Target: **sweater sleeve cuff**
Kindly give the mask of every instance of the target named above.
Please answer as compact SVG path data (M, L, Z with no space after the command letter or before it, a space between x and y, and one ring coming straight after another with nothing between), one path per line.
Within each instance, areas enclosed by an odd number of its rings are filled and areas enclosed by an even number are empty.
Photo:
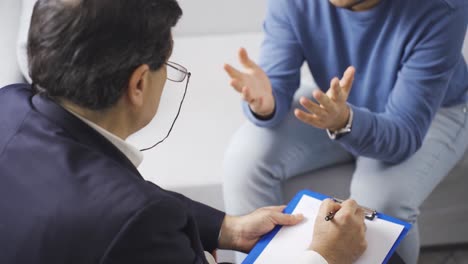
M353 120L351 130L351 132L341 137L337 141L342 145L355 156L359 154L358 146L362 146L362 142L366 139L371 127L373 118L372 113L365 109L357 107L350 105L352 109L353 113Z
M256 116L251 110L247 102L243 101L242 104L243 111L245 115L251 122L260 127L273 127L280 123L285 115L288 113L289 109L288 99L281 95L277 96L277 92L273 89L273 94L275 101L275 110L273 115L268 119L261 119Z

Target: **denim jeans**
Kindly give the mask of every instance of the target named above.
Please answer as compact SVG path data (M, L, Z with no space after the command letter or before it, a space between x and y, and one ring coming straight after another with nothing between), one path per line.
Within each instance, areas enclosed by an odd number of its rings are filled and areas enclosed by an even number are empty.
M263 206L282 204L281 182L297 175L332 165L356 160L356 167L350 187L351 197L361 204L392 216L411 222L414 226L399 247L397 251L407 264L417 263L419 251L419 236L417 224L418 209L423 202L463 156L468 146L468 103L439 109L433 121L420 149L408 159L398 164L389 164L371 158L354 157L335 142L329 139L325 131L306 125L293 116L293 109L298 106L298 99L302 95L311 95L311 88L302 87L296 94L292 109L286 119L276 128L261 128L247 122L235 134L226 152L224 162L224 196L227 213L235 215L245 214Z

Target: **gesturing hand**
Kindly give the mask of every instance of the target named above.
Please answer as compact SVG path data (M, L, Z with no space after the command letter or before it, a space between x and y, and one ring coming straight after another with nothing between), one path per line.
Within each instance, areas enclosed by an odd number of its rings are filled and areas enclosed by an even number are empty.
M225 70L231 78L230 84L235 90L241 94L243 100L247 102L254 113L260 116L268 116L272 114L275 108L275 103L269 78L259 66L249 58L245 48L240 48L238 56L240 61L244 68L244 71L240 71L228 64L223 65Z
M222 249L231 249L241 251L246 253L250 251L256 243L262 236L270 231L277 225L284 225L288 226L297 224L304 219L303 215L293 215L283 214L282 212L286 206L275 206L273 207L267 207L261 208L247 215L238 217L230 216L226 215L221 228L221 236L219 242L219 247Z
M318 104L304 97L300 98L300 103L307 111L296 109L295 114L296 117L303 122L315 127L323 129L328 129L332 131L336 131L345 127L348 121L350 113L349 106L347 105L347 101L354 79L355 70L354 67L348 67L344 74L343 78L340 80L336 77L331 80L330 87L326 94L319 90L313 91L313 97L317 100Z

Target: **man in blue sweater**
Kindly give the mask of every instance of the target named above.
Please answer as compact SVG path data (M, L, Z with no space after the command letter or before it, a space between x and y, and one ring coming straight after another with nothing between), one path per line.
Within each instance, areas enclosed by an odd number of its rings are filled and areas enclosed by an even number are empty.
M468 19L468 0L270 0L264 25L265 36L258 65L249 58L245 50L240 50L239 59L245 69L239 70L226 64L225 69L231 78L231 85L242 95L244 113L254 125L247 123L236 134L225 156L225 197L228 213L241 214L258 207L281 202L280 182L293 176L327 166L356 159L356 168L351 185L351 196L360 203L416 224L398 251L407 263L417 263L419 248L419 237L417 225L418 207L461 158L468 147L468 69L461 52ZM302 88L297 91L300 85L300 69L306 61L319 89Z

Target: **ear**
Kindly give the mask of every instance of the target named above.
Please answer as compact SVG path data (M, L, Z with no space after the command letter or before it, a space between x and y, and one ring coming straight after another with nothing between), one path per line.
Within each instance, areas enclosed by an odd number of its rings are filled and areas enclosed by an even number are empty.
M133 106L143 106L143 100L145 92L149 84L147 79L150 69L147 64L143 64L136 68L131 75L129 80L127 92L127 96L129 103Z

